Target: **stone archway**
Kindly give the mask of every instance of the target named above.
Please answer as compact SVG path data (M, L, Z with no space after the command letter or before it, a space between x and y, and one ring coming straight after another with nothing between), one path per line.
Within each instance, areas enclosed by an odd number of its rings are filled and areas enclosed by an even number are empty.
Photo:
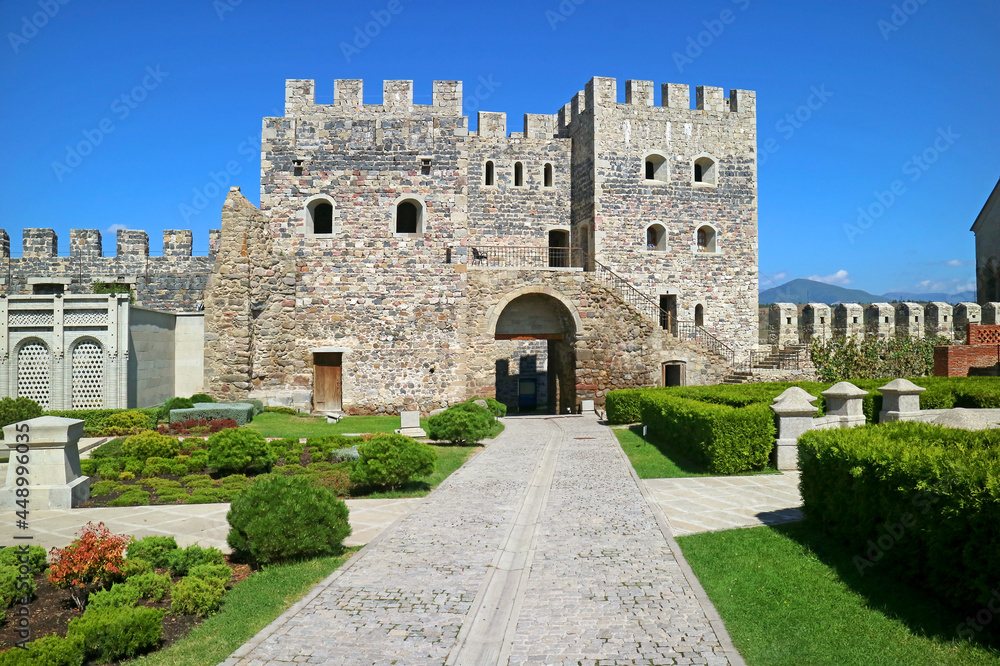
M582 323L572 304L563 296L552 290L543 288L539 290L523 290L510 294L494 307L490 321L490 332L496 341L505 341L502 356L496 359L496 398L508 405L509 413L534 410L543 407L550 413L565 413L576 410L576 358L575 343L578 333L582 331Z

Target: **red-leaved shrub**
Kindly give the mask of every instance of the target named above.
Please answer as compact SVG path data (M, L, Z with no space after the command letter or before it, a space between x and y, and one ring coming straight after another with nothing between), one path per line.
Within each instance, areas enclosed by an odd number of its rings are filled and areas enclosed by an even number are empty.
M48 579L55 587L69 589L74 602L79 609L84 609L89 592L105 586L114 579L122 575L126 548L132 540L132 536L112 534L102 521L96 525L89 521L77 538L66 548L53 548L50 552L51 558Z
M310 479L313 486L326 489L338 497L348 497L350 494L350 477L348 472L343 470L329 470L322 471Z

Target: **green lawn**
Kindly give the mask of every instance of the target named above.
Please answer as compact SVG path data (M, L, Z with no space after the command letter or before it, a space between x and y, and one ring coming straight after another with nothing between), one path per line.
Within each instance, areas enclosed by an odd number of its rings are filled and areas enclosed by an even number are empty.
M391 433L401 428L400 416L346 416L337 423L327 423L324 416L291 415L268 412L259 414L246 426L259 432L265 437L314 437L337 434L352 433ZM421 425L426 431L426 419L421 419Z
M213 665L222 661L345 562L359 548L345 548L342 556L321 558L300 563L272 566L255 573L239 583L226 595L221 611L208 619L186 636L166 649L131 662L142 666L179 665L190 666Z
M762 527L701 534L677 538L682 550L724 620L735 644L750 666L943 665L1000 664L1000 653L986 645L966 642L956 635L964 617L934 602L927 594L904 585L873 568L866 569L863 578L852 563L853 553L804 522L775 527Z
M704 466L692 461L666 443L656 440L650 435L644 438L642 434L642 425L613 429L617 438L640 478L645 479L711 476Z

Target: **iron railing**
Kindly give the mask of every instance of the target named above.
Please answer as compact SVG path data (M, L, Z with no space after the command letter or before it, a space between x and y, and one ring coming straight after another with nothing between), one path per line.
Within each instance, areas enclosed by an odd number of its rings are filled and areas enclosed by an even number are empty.
M524 246L510 246L480 245L470 247L467 261L471 267L518 268L568 268L579 264L573 261L576 249L566 247Z

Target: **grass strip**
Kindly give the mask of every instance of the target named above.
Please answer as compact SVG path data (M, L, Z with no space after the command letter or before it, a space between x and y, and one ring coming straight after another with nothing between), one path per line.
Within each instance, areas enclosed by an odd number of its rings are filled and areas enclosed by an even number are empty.
M613 431L640 478L645 479L699 477L710 476L705 466L691 460L670 444L655 438L651 435L643 436L641 424L624 429L617 428Z
M700 534L677 538L685 556L725 622L735 644L750 666L830 666L1000 665L1000 653L984 633L973 638L979 642L968 642L958 636L958 628L966 616L952 611L924 592L910 587L871 567L860 576L852 562L853 553L806 522L770 527L758 527Z
M360 548L346 548L340 556L319 558L298 563L271 566L253 574L233 587L226 595L220 612L209 618L183 638L163 650L141 658L129 663L145 666L173 665L194 666L216 664L224 660L234 651L255 635L340 566Z

